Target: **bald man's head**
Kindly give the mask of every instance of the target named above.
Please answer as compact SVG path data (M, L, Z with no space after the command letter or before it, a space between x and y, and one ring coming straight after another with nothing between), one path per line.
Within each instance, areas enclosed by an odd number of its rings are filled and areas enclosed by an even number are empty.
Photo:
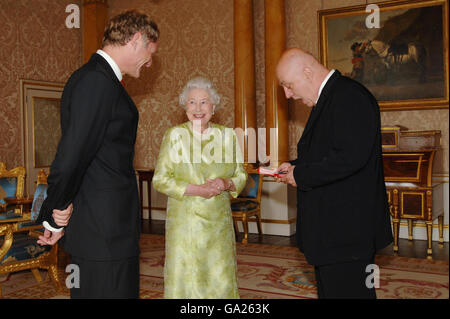
M282 55L277 65L276 72L279 82L283 87L287 98L300 99L305 104L309 106L314 106L318 97L318 93L321 83L325 78L329 71L322 65L309 53L297 48L293 48L285 51Z
M279 61L278 66L285 64L288 65L295 65L300 66L298 67L304 66L312 68L317 66L318 62L311 54L307 52L297 48L292 48L287 50L286 50L282 55Z

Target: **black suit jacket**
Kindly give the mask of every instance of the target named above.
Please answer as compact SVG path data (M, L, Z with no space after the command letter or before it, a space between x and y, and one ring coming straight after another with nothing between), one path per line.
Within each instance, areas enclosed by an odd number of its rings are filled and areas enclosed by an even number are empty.
M306 126L298 145L298 158L291 163L295 165L294 175L298 188L298 198L297 237L299 248L305 255L309 263L315 265L322 265L371 258L379 250L393 241L384 178L381 144L380 119L379 107L376 100L366 88L357 82L342 75L336 70L325 85L316 106L312 110Z
M137 108L105 59L95 53L88 62L72 74L65 86L61 101L61 121L62 137L59 143L56 156L51 166L48 181L47 197L43 204L38 218L39 222L48 221L52 227L57 227L52 217L52 209L64 209L72 202L74 209L62 241L65 250L72 255L91 260L115 260L139 255L140 213L136 179L133 166L134 150L138 121L138 113Z

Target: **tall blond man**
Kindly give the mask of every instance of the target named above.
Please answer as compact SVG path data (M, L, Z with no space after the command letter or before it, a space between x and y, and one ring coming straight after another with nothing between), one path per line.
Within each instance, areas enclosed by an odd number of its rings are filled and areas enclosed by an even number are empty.
M142 67L150 67L153 55L158 47L159 31L157 25L145 14L133 10L119 14L110 20L105 29L102 49L97 51L86 64L72 74L65 86L61 102L61 122L62 136L49 174L47 196L42 206L38 220L43 223L46 229L38 242L44 245L55 244L60 238L66 252L71 255L71 263L79 267L79 284L71 288L71 298L139 298L139 259L140 209L135 175L133 166L135 141L138 123L138 110L121 82L124 74L138 78ZM53 209L69 211L64 218L59 217L55 219L52 215ZM66 208L73 204L73 214Z

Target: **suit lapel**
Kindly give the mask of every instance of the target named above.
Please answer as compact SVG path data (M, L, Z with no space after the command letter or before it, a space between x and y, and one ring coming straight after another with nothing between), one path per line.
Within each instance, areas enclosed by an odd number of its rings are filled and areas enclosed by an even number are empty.
M312 108L312 109L306 125L302 135L302 138L307 135L307 134L310 130L313 125L313 124L316 120L318 116L317 107L317 105Z
M126 97L128 101L128 105L133 112L138 113L137 107L122 84L118 79L113 70L107 61L100 55L96 53L92 55L91 60L96 63L100 70L113 80L118 86L119 88Z
M335 71L330 78L329 78L322 91L318 101L316 105L312 109L307 123L303 133L302 138L308 134L308 133L314 125L314 124L319 117L319 116L323 109L328 96L336 80L340 77L341 73L337 70L335 70Z
M119 83L124 94L127 98L129 103L128 103L130 107L134 112L138 112L137 108L134 102L131 98L126 90L120 82Z

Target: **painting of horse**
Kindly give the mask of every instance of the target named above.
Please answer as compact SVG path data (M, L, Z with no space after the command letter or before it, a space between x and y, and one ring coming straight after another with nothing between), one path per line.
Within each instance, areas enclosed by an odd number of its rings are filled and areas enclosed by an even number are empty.
M447 1L433 2L426 0L412 3L408 1L379 3L379 27L368 27L366 21L368 15L363 6L345 8L336 13L332 9L319 11L320 41L320 56L323 63L330 69L338 69L342 73L364 84L374 95L381 105L396 104L410 105L420 103L425 104L431 101L441 105L448 104L448 37L447 30L448 26Z

